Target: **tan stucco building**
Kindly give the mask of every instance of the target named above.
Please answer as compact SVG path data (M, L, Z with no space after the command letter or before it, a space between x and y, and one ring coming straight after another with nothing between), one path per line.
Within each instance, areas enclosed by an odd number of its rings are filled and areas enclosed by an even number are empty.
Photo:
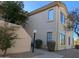
M36 37L36 39L41 39L43 42L43 47L46 48L47 46L47 41L54 40L56 43L56 50L58 50L72 48L73 46L72 31L67 31L64 26L66 25L67 19L68 11L65 5L66 4L62 4L64 3L57 1L59 2L55 1L57 2L53 2L47 5L45 5L45 6L31 12L29 18L29 20L26 25L27 30L31 37L33 38L33 30L37 30Z

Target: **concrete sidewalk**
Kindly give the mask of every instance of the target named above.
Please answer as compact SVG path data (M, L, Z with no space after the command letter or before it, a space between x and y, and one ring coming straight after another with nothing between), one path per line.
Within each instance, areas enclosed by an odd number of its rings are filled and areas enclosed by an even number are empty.
M41 49L38 49L34 51L42 54L41 55L37 55L32 57L33 58L62 58L63 56L64 55L60 55L53 52L50 52L46 50Z

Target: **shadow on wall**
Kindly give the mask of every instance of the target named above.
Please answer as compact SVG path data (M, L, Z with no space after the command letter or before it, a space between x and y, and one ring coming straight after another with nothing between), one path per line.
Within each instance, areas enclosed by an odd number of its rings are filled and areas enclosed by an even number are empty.
M18 38L22 38L21 39L17 39L15 42L14 47L8 49L7 52L8 53L18 53L27 52L31 51L31 38L29 34L28 35L27 31L25 31L23 27L21 25L11 24L13 23L8 23L8 26L15 26L16 28L16 32L14 33L16 33ZM5 21L0 20L0 26L4 26L5 22ZM2 54L1 51L0 49L0 54Z

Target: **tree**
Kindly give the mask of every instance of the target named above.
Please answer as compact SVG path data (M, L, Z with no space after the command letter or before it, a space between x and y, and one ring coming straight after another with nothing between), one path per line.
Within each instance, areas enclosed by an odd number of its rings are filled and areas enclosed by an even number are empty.
M67 17L69 21L68 21L67 25L67 29L72 30L76 33L79 38L79 10L78 9L73 11L67 16Z
M24 6L23 2L19 1L4 1L6 2L2 2L1 5L3 13L2 12L2 17L3 19L4 17L5 21L13 23L22 25L23 24L27 21L25 20L28 20L28 12L23 10Z
M2 50L3 54L3 56L6 56L7 49L12 47L13 46L15 41L13 40L17 39L17 36L14 31L14 27L10 26L12 27L5 26L4 27L0 27L0 49Z
M77 40L74 40L74 45L79 45L79 39L75 39Z

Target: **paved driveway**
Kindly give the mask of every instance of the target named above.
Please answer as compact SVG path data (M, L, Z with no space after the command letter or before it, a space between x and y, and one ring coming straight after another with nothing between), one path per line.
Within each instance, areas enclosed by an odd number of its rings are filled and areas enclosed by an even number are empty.
M62 58L64 56L59 54L58 54L54 52L50 52L46 50L42 49L37 49L36 52L41 53L41 55L37 55L32 57L33 58Z
M65 49L63 50L56 51L54 52L50 52L46 50L39 50L37 51L43 54L41 55L33 56L33 58L79 58L79 49Z
M33 53L25 53L27 52L18 54L7 55L10 57L13 58L15 57L16 58L79 58L79 49L69 49L61 50L53 52L50 52L44 49L35 49L35 52Z
M79 49L67 49L63 50L57 51L55 53L59 54L64 56L64 58L79 58Z
M53 52L50 52L44 49L35 49L35 52L34 53L30 52L27 53L27 52L15 54L8 54L7 57L10 58L59 58L63 57L63 56Z

